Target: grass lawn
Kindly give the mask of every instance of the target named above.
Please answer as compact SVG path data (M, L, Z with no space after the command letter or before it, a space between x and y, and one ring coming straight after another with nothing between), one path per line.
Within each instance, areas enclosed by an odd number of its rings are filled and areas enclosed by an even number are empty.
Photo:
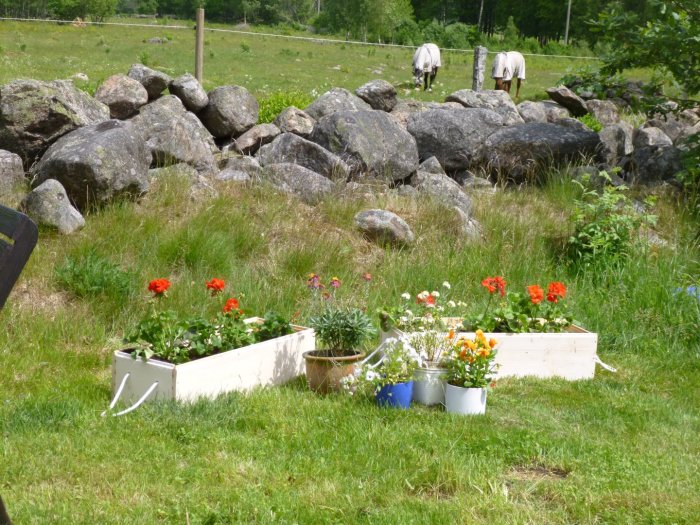
M568 274L552 250L568 232L566 218L576 191L571 185L553 180L543 187L477 198L475 215L484 225L487 241L475 246L459 241L455 219L430 203L395 197L354 200L331 198L314 209L264 188L221 184L219 198L192 204L184 180L165 176L140 204L122 203L88 215L86 229L68 238L42 230L39 244L0 319L5 329L0 336L0 490L18 524L257 523L557 523L692 524L700 520L700 441L699 306L672 290L699 269L691 222L661 200L659 230L673 248L638 248L633 260L601 274ZM565 280L575 319L600 335L599 356L619 369L617 375L600 370L591 381L503 379L490 394L486 417L457 417L422 407L406 412L376 408L369 399L315 396L300 380L285 387L225 396L211 403L147 405L122 418L100 418L110 399L111 352L122 346L120 339L146 310L146 282L157 276L173 280L169 305L185 314L212 311L202 283L213 276L223 277L234 294L244 294L243 307L253 314L275 309L288 315L298 310L302 324L314 308L304 284L308 272L340 276L345 296L371 311L406 292L438 288L445 279L453 284L453 295L483 308L485 294L478 282L487 275L503 274L514 291L534 282ZM413 248L401 250L383 249L365 241L354 230L351 217L362 208L379 206L394 210L410 221L418 240ZM88 259L94 262L65 278L67 262L79 267ZM367 270L375 276L368 291L359 276Z
M265 36L235 34L220 32L205 32L204 85L206 89L229 84L242 85L258 96L277 90L295 90L320 94L337 85L352 90L372 79L382 78L399 87L401 96L438 101L454 91L471 87L473 53L443 51L441 67L433 93L414 92L411 88L411 64L413 49L355 45L343 43L316 43ZM75 82L78 86L93 92L104 79L116 73L126 73L132 64L140 62L174 76L187 72L194 73L194 53L195 31L188 29L170 29L154 23L152 27L90 26L82 28L50 23L4 22L0 23L0 83L19 78L53 80L84 72L89 78L88 82ZM554 85L564 74L586 67L594 67L600 62L579 58L527 57L527 79L523 85L521 95L523 99L547 98L543 90ZM168 44L150 44L145 41L152 37L169 38ZM193 28L193 22L180 21L173 24ZM492 81L488 77L486 87L491 88ZM227 26L213 25L210 27L222 29ZM637 71L643 78L649 76Z
M186 182L173 174L163 176L139 203L117 203L86 215L87 227L70 237L42 229L39 243L0 318L0 492L16 524L142 524L315 523L596 524L696 524L700 522L700 315L698 302L673 290L700 277L697 225L663 193L655 208L662 245L636 244L628 260L593 271L572 272L562 261L562 245L571 233L570 214L579 190L553 173L542 186L474 196L474 215L483 226L485 241L472 245L461 239L458 219L433 203L390 194L352 199L333 195L314 208L264 187L220 183L217 198L192 202ZM344 298L373 312L406 292L438 289L445 279L452 284L452 294L481 311L487 297L479 283L485 276L504 275L511 291L559 279L568 285L567 301L578 324L598 333L600 358L619 369L617 374L601 371L590 381L504 379L490 394L485 417L464 418L425 408L400 411L376 408L371 400L340 396L320 397L308 391L303 382L191 404L151 404L121 418L100 418L111 397L111 355L147 308L147 282L165 276L173 282L168 305L182 314L211 313L215 306L203 289L206 279L221 277L251 315L273 310L306 321L315 308L304 283L309 272L342 279ZM140 61L174 75L193 70L193 31L58 26L0 22L0 83L16 78L56 79L83 72L91 79L81 86L92 91L101 80ZM208 33L204 85L241 84L259 96L279 90L322 91L333 86L356 87L377 76L398 84L408 80L412 51L284 41L275 38ZM411 226L418 241L407 249L388 249L365 241L352 226L355 212L376 206L399 213ZM472 85L465 54L448 53L434 93L408 93L415 98L441 100L445 94ZM545 58L529 61L524 98L534 98L580 61ZM17 206L22 191L0 197L1 204ZM169 45L144 44L152 35L173 37ZM375 276L368 289L359 278L366 270Z

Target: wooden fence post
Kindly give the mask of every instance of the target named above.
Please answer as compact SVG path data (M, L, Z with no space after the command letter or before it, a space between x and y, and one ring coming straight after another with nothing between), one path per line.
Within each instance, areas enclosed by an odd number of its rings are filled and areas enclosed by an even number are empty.
M204 24L204 8L198 8L196 15L196 35L195 58L195 77L200 84L202 83L203 75L203 70Z
M483 87L487 55L488 49L482 46L476 46L474 50L473 79L472 89L475 91L481 91Z

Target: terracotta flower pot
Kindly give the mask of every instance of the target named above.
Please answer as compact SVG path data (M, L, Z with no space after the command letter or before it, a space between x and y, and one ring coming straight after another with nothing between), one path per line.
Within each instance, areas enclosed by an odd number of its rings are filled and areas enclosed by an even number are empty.
M313 350L303 354L305 362L307 381L310 389L318 393L325 394L332 392L339 392L342 388L341 380L345 377L354 374L355 369L355 365L365 357L364 353L357 351L352 351L350 355L332 356L328 350Z

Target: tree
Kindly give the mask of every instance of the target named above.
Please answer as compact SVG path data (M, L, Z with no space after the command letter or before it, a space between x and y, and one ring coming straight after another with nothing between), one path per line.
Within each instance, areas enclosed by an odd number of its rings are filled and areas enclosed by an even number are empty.
M635 67L646 67L669 72L689 96L700 92L700 4L695 0L671 0L664 2L657 0L648 0L648 4L656 15L644 24L637 14L623 10L621 4L614 4L600 15L597 21L592 23L593 29L602 32L603 38L611 43L611 52L605 59L604 72L613 74Z

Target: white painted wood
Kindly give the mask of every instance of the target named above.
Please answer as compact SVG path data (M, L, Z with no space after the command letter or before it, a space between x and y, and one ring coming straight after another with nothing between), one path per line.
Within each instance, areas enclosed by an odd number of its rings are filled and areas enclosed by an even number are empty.
M155 360L133 359L129 353L116 351L114 355L113 380L112 384L115 391L125 373L131 374L124 389L122 400L127 403L134 403L155 381L159 381L159 385L149 400L162 399L176 399L182 401L190 401L202 397L212 398L229 391L248 391L255 387L282 384L304 373L303 352L315 349L315 335L312 329L294 325L295 333L278 338L204 358L177 365ZM257 322L257 317L245 322Z
M597 334L588 332L577 326L571 326L568 332L558 333L486 333L486 338L494 338L498 342L495 363L500 366L496 377L516 377L531 376L543 378L560 377L569 380L589 379L594 378L597 353ZM471 338L476 335L472 332L459 332L456 337L463 336ZM383 337L396 336L396 332L383 333Z

